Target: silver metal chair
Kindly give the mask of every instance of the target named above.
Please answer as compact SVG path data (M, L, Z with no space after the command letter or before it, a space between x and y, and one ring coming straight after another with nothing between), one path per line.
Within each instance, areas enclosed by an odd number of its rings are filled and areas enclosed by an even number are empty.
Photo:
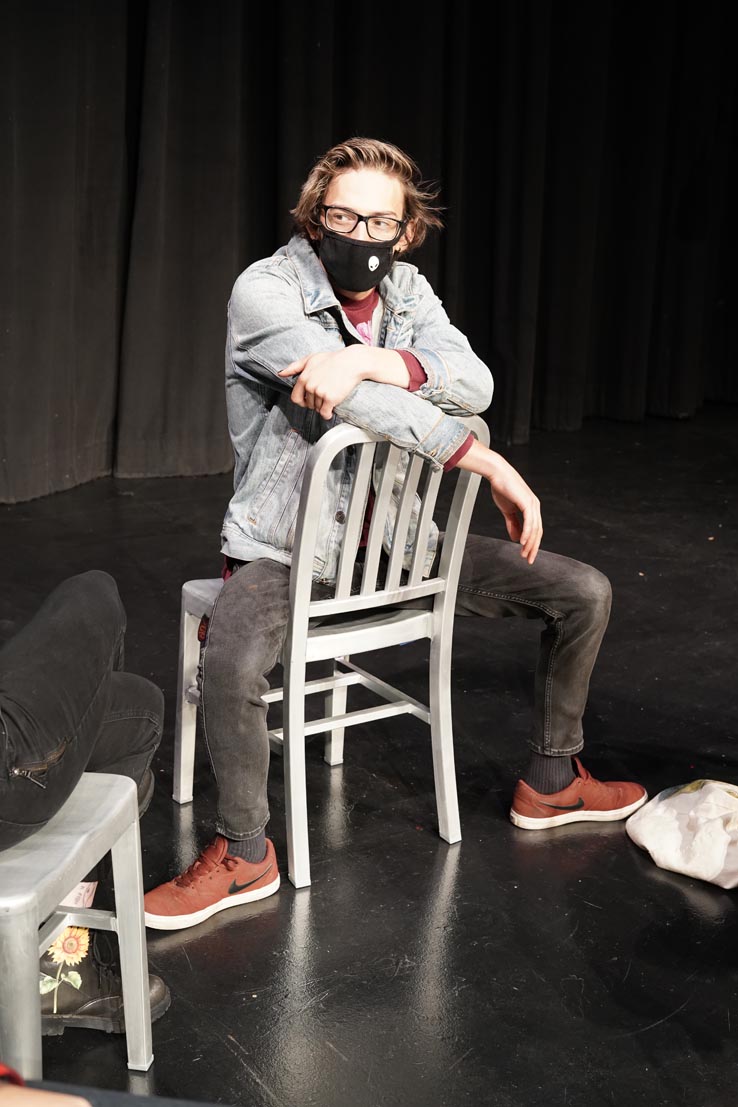
M68 924L118 932L129 1069L146 1071L153 1061L147 954L145 936L137 790L131 778L112 774L84 773L69 799L49 823L24 841L0 853L0 1058L28 1079L42 1079L42 1041L38 959ZM115 911L67 909L59 904L107 852L111 852L115 893Z
M439 833L450 844L461 839L454 764L450 672L453 620L461 560L480 477L459 469L437 570L430 578L423 577L425 554L443 473L414 455L407 460L400 450L363 430L341 423L326 433L311 449L302 486L290 576L291 615L282 657L285 684L264 696L267 703L283 700L283 727L268 731L272 750L283 752L289 877L296 888L310 884L305 761L305 738L327 731L324 758L330 766L342 763L345 727L409 713L430 725ZM184 804L192 799L198 692L196 680L199 655L197 629L203 614L210 615L223 582L219 578L188 581L182 587L177 711L175 735L174 801ZM339 451L355 448L355 472L335 586L330 598L311 600L314 558L325 479ZM355 664L352 655L427 638L429 640L429 707ZM358 592L352 593L357 556L371 483L376 491ZM347 711L347 688L358 683L377 695L380 704ZM305 696L326 693L326 717L305 722ZM308 662L333 659L333 676L307 681ZM489 430L480 416L468 418L469 428L484 445L489 443ZM388 522L392 539L388 559L382 560L383 538Z

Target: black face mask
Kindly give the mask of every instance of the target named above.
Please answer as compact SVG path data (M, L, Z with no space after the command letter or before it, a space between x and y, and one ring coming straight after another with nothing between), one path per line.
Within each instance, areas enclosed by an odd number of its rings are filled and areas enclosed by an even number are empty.
M366 292L379 284L391 269L394 243L355 240L323 228L323 236L318 247L318 255L332 281L337 288L350 292Z

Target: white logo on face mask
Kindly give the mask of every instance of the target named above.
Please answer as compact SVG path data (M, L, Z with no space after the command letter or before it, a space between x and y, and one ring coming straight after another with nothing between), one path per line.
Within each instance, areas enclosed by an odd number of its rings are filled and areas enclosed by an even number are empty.
M370 272L374 272L378 267L380 263L379 259L376 255L372 255L368 261L368 267Z

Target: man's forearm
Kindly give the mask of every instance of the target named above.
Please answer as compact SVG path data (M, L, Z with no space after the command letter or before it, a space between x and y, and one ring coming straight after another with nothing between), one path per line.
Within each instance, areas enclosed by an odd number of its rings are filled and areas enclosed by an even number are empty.
M407 389L410 383L410 374L403 358L398 351L385 348L371 347L359 347L356 352L363 355L362 359L365 364L361 370L362 379L388 384Z
M475 440L469 449L457 464L458 468L465 469L478 474L491 482L507 468L510 468L509 463L499 454Z
M506 528L511 539L520 543L522 556L532 565L536 557L542 537L543 530L539 500L518 472L499 454L475 440L472 445L457 463L457 467L477 473L489 482L493 500L505 519Z

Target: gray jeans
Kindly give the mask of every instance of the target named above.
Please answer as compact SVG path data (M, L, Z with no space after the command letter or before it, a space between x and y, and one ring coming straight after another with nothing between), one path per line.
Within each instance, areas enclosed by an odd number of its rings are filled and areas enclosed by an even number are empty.
M218 787L218 832L237 840L258 836L268 821L267 781L269 764L266 706L260 697L269 689L268 675L279 660L289 614L289 567L264 559L245 564L225 582L211 617L201 661L202 717L205 736ZM541 550L532 566L522 559L517 543L469 534L461 569L456 614L463 616L542 618L543 622L534 688L534 727L530 745L538 753L560 756L575 754L582 748L582 720L592 671L610 615L611 591L608 579L589 565Z

